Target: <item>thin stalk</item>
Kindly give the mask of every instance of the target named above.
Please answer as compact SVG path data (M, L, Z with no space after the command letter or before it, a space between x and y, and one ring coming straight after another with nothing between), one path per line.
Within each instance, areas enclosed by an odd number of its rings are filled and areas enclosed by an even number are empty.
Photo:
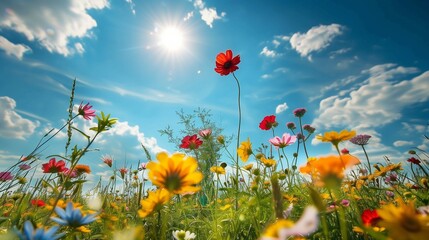
M238 89L238 95L237 99L238 105L238 113L239 117L238 122L237 139L236 150L236 159L237 163L236 174L237 182L236 186L236 190L235 207L236 211L238 211L238 197L239 187L238 183L239 179L238 180L239 170L238 152L237 149L239 148L240 142L241 122L241 101L240 103L241 92L239 80L237 78L233 72L232 74L233 76L236 81Z

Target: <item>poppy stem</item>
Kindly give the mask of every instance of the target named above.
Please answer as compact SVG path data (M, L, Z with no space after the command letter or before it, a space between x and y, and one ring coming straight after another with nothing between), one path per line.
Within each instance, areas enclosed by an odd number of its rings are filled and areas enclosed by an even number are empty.
M233 72L232 74L233 76L236 81L238 89L238 113L239 117L238 121L237 140L236 149L237 149L238 149L240 145L240 141L241 123L241 100L240 102L241 93L239 80L237 78ZM236 170L237 183L236 186L236 195L235 204L236 212L238 209L238 198L239 184L238 186L239 179L238 174L239 176L239 164L238 151L236 150L236 159L237 163Z

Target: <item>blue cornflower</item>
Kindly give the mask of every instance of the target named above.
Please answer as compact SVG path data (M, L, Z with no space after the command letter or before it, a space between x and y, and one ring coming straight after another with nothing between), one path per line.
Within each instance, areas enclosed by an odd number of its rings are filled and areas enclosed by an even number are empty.
M81 210L77 208L74 208L72 202L69 202L66 207L65 212L62 208L58 207L55 208L55 211L60 218L54 217L51 218L52 220L61 225L68 226L75 228L91 223L96 220L96 215L98 214L92 214L84 216L82 214Z
M32 223L28 220L24 223L23 231L22 233L18 233L20 240L55 240L60 238L66 233L62 233L55 235L57 231L60 228L57 226L55 226L46 231L42 228L39 228L35 230Z

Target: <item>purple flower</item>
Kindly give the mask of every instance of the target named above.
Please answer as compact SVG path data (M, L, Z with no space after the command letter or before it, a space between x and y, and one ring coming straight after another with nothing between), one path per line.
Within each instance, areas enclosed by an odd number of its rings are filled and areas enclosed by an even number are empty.
M309 133L314 133L316 129L315 128L310 126L309 124L305 124L304 126L303 124L303 129L307 131Z
M286 123L287 128L292 130L296 129L295 123L291 122L287 122L289 123Z
M303 134L299 133L296 135L296 138L299 140L304 140L305 138L305 136Z
M304 108L298 108L294 110L293 113L296 117L303 117L306 112L306 109Z
M0 181L4 182L5 181L12 180L13 178L13 174L12 176L11 172L0 172Z
M19 168L22 170L27 170L31 168L31 166L27 164L23 164L19 165Z
M370 135L362 134L358 135L357 135L349 140L351 142L354 144L364 146L362 145L366 145L368 142L368 141L371 137Z

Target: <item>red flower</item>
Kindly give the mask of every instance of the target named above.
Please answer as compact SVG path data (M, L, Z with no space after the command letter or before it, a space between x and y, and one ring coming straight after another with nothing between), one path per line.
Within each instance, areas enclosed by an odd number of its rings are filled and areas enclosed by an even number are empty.
M83 118L87 120L91 120L92 117L96 116L95 114L95 110L91 110L92 106L87 103L86 105L82 106L82 103L81 103L78 109L78 113L80 116L81 114Z
M32 199L31 202L32 205L35 206L40 207L44 207L46 205L44 201L40 199Z
M417 165L421 163L421 161L413 157L409 158L407 161L413 163L413 164L417 164Z
M240 56L238 55L234 57L233 58L233 54L231 50L227 50L226 53L219 53L216 58L216 67L214 70L222 76L223 75L227 75L233 72L238 69L238 66L237 66L240 62Z
M68 170L69 169L65 167L65 161L61 160L57 162L55 158L51 158L48 163L42 164L43 173L53 173L64 172Z
M180 148L188 149L195 150L193 149L198 149L200 145L202 145L203 142L198 138L196 134L195 134L191 136L188 135L186 136L182 139L182 145L181 143Z
M270 116L263 117L265 118L260 122L259 127L260 129L265 130L269 130L273 127L275 127L277 126L276 117L274 115L270 115Z
M361 216L362 221L365 226L375 226L376 223L381 219L376 210L373 210L368 209L364 210Z
M349 154L349 150L345 148L344 147L341 151L342 154Z

